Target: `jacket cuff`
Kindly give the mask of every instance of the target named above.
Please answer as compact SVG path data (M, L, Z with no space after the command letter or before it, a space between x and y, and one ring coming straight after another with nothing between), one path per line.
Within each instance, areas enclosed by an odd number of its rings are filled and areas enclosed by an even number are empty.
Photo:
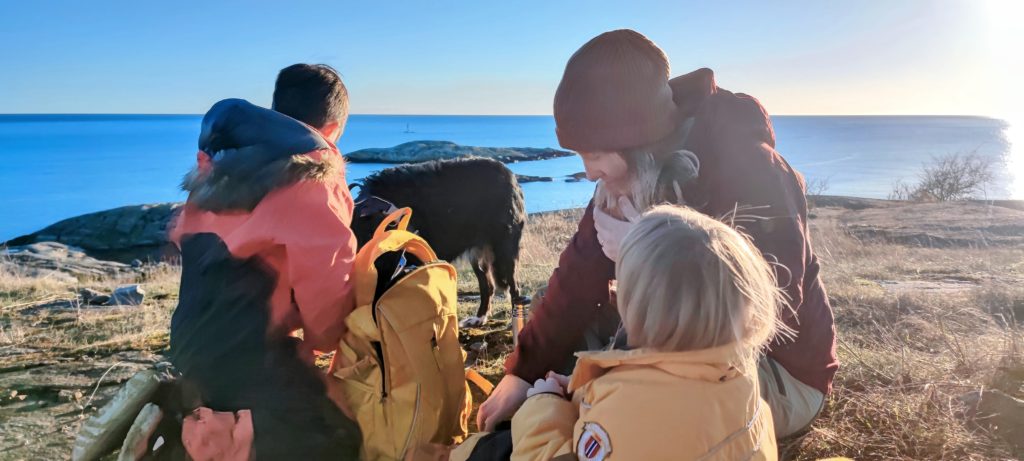
M552 392L543 392L537 393L527 398L527 400L531 400L537 397L546 396L552 396L557 398L560 400L568 400L568 398L558 393Z

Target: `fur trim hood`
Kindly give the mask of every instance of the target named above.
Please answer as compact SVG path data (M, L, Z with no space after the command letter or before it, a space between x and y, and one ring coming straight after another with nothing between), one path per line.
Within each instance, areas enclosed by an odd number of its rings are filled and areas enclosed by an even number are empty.
M307 179L322 180L337 172L342 164L335 147L310 126L278 112L260 107L240 99L227 99L214 104L204 117L199 138L199 163L184 177L181 188L189 193L188 202L202 209L217 212L230 210L251 211L271 191ZM305 155L316 151L327 151L325 155Z

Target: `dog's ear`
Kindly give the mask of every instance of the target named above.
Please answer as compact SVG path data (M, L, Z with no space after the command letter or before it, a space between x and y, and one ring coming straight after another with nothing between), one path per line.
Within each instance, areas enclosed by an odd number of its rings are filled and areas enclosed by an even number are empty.
M356 215L360 218L364 218L375 215L383 215L390 209L390 205L382 200L379 200L372 196L371 198L357 202L358 203Z
M368 198L365 187L360 183L356 182L348 185L350 191L350 195L354 197L353 201L356 206L361 205ZM353 190L357 188L359 189L359 194L354 194Z

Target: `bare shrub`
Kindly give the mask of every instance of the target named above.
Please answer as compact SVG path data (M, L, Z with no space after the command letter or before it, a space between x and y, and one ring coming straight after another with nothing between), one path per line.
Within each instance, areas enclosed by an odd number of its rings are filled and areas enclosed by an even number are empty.
M892 189L887 198L890 200L894 200L909 201L914 200L915 191L916 191L915 187L907 183L903 179L899 179L894 182Z
M897 200L928 201L944 202L966 200L985 193L986 188L994 177L992 161L973 152L964 154L958 153L933 158L930 163L924 165L917 184L912 186L898 180L888 198Z
M830 186L831 176L823 178L807 178L805 185L805 195L807 198L808 207L812 208L816 206L815 198L824 195L829 190Z
M824 195L830 188L831 176L824 178L810 178L806 180L806 196L819 196Z

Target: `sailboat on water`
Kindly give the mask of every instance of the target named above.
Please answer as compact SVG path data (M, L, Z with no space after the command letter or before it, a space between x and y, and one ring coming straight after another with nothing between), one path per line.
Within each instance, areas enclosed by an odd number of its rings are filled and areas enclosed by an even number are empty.
M415 132L410 129L410 124L408 123L406 124L406 128L404 132L405 133L413 133Z

